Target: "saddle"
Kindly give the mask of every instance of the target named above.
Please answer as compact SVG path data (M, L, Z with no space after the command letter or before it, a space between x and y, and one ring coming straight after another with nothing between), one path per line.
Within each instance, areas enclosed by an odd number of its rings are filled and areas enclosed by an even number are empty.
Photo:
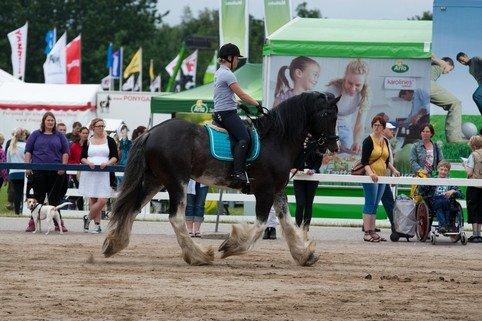
M216 159L223 161L233 161L232 149L231 140L227 131L227 130L221 127L216 123L208 123L204 125L204 126L208 134L211 155ZM260 153L260 148L261 146L258 133L254 127L247 127L250 133L251 139L250 149L247 158L247 162L251 162L255 161L258 157Z

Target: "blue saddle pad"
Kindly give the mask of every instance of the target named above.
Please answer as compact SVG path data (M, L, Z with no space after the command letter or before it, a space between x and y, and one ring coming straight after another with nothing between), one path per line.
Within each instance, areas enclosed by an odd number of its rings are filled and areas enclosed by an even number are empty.
M211 155L216 159L223 161L233 161L233 157L231 147L231 142L228 134L224 132L215 129L206 124L203 126L206 128L209 138ZM251 147L247 158L247 162L255 161L258 157L260 152L260 145L259 136L256 129L254 127L251 131Z

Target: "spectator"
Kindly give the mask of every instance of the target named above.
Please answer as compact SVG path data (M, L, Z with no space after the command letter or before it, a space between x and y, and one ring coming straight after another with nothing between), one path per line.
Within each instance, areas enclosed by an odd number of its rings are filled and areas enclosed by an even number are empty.
M6 206L7 210L14 210L14 189L12 184L8 180L7 193L7 202ZM7 140L4 151L6 156L8 153L9 146L11 142L11 140L14 135L16 131L16 130L17 129L13 130L11 134L10 139ZM7 172L8 174L8 169ZM0 187L1 189L1 185Z
M139 126L135 129L134 130L132 134L132 141L133 141L139 136L145 133L146 131L146 127L144 126Z
M209 187L201 184L190 179L187 190L187 199L185 216L186 218L186 224L190 237L201 237L200 227L204 219L204 214L205 202Z
M85 171L80 175L79 192L85 197L89 197L89 206L90 210L88 215L84 216L84 231L88 233L89 229L90 221L94 219L95 227L91 232L96 234L101 233L100 221L101 219L101 212L106 203L108 198L112 197L114 192L112 188L115 184L115 177L113 172L95 172ZM90 139L87 144L84 144L82 151L81 163L88 165L93 169L98 164L102 169L108 166L113 165L118 161L117 146L113 138L109 137L105 131L105 123L103 119L99 118L94 118L89 127L93 131L93 135Z
M26 142L26 132L23 128L18 128L15 132L8 150L7 155L7 161L10 163L24 163L24 157ZM25 170L17 169L10 169L9 173L8 178L13 187L14 193L14 206L15 214L19 215L21 212L23 200L23 190L24 184Z
M81 127L78 131L77 135L73 136L73 141L70 147L69 164L80 164L81 160L82 148L86 144L88 137L89 133L89 129L85 127ZM79 188L79 183L78 176L80 175L80 171L77 175L70 175L70 181L75 188ZM76 197L75 202L79 210L83 210L83 197Z
M25 149L25 162L37 164L67 164L69 154L69 145L65 136L56 130L56 119L52 112L46 112L43 116L41 121L40 130L36 130L28 137ZM33 177L32 185L33 183L34 196L39 204L43 204L47 196L49 205L56 206L60 204L62 191L65 179L65 170L54 171L48 170L34 170L36 171L27 170L26 174ZM34 231L35 225L31 217L26 231ZM67 232L62 219L61 226L64 232Z
M435 213L438 223L438 232L444 234L448 232L455 232L455 217L452 204L458 198L462 198L462 194L457 186L438 185L440 186L419 186L419 194L424 198L429 205L430 209ZM451 168L450 162L443 160L439 162L437 167L438 173L438 178L447 178Z
M378 205L385 190L386 184L378 184L378 176L386 176L387 167L394 173L399 173L389 161L390 155L390 149L388 140L382 135L386 125L384 118L376 115L371 122L372 132L363 142L362 147L362 153L361 164L365 166L366 175L370 177L374 183L364 183L363 186L365 201L363 212L364 241L371 242L375 242L386 241L376 233L375 228L376 214Z
M395 204L394 196L393 195L392 190L389 184L386 184L385 189L381 198L382 203L390 223L392 233L396 232L393 219L393 211ZM386 128L384 129L383 136L389 141L394 137L396 128L392 123L386 123ZM393 167L394 157L391 147L390 149L389 162ZM396 170L390 174L396 176L400 176L400 172Z
M473 187L469 186L467 189L467 201L468 223L472 224L473 228L473 235L468 238L468 242L478 243L482 242L481 232L482 220L482 187ZM482 179L482 135L477 135L470 138L469 142L472 152L466 162L463 163L469 179Z
M294 180L293 183L296 202L295 220L298 227L300 227L307 231L309 230L312 214L313 201L319 181L299 180ZM329 162L332 157L325 154L321 159L316 151L312 150L312 146L316 146L316 142L309 138L305 141L305 152L303 158L294 171L299 170L303 171L308 175L312 175L316 173L320 173L320 166Z
M58 123L57 126L57 131L65 135L67 134L67 128L65 124L63 123Z
M427 123L422 125L420 134L421 136L421 141L416 142L411 149L410 158L410 162L413 173L416 174L419 172L423 173L426 176L432 175L441 160L443 160L443 156L442 151L437 144L436 144L431 140L435 133L434 128L431 124Z
M3 148L3 145L5 141L4 135L0 134L0 163L2 163L6 162L6 154ZM7 171L6 169L1 169L0 172L0 190L4 184L6 185L8 180Z
M74 141L75 136L76 136L80 133L82 126L81 122L75 121L72 126L72 132L66 134L66 138L70 141ZM82 127L85 128L87 127Z
M129 128L125 125L123 125L120 130L119 140L118 145L118 150L120 159L119 161L119 165L124 166L126 165L128 156L130 149L132 146L132 141L128 139L128 134ZM122 180L122 177L118 177L117 182L119 187Z

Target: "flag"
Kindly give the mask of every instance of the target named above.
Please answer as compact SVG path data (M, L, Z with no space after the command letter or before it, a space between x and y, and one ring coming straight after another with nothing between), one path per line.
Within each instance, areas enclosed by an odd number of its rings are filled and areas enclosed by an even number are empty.
M161 79L159 74L155 79L151 82L150 87L149 86L151 92L161 91Z
M177 63L179 59L179 53L165 68L166 72L171 76L173 75L174 69L177 64Z
M69 43L66 47L66 55L67 77L66 75L67 84L81 84L81 36L79 35Z
M153 59L150 60L149 72L150 82L152 83L155 77L154 70Z
M221 0L219 19L219 25L220 45L228 43L232 43L238 46L242 56L247 57L249 52L248 48L249 40L249 15L247 5L248 0Z
M109 45L107 49L106 60L106 66L108 69L112 67L113 65L113 44L111 43L109 43Z
M7 34L11 47L12 55L11 53L12 71L12 75L16 78L20 78L24 81L25 71L26 52L27 46L28 21L25 25Z
M134 55L129 64L124 71L124 75L123 73L124 78L126 78L133 73L139 72L140 73L141 72L142 64L142 49L140 48Z
M267 37L282 26L291 20L291 0L264 0L265 16L265 37Z
M45 83L66 84L66 49L66 38L67 36L65 32L54 45L54 46L47 56L45 63L43 64Z
M198 50L195 50L193 53L184 59L182 64L181 67L184 77L185 81L184 85L186 89L189 89L195 87L196 79L196 75L198 56Z
M139 75L137 78L137 81L136 81L132 90L135 91L141 91L141 79Z
M56 41L56 29L54 28L53 30L49 30L46 34L44 39L45 41L45 47L44 52L46 55L50 52L54 45Z
M122 90L124 91L128 91L133 90L134 84L134 75L131 75L127 80L122 86Z
M214 55L210 63L207 68L203 78L203 84L205 84L210 83L214 81L214 74L216 70L217 64L217 50L216 52L215 50Z
M108 76L104 77L101 81L101 85L102 89L106 89L106 90L110 89L111 77L109 74Z
M111 76L115 78L119 78L121 74L121 50L116 50L112 55L112 74Z

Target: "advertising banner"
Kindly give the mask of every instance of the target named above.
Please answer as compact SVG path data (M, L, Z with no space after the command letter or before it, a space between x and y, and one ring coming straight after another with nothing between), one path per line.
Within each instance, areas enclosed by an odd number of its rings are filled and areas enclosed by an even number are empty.
M267 38L270 35L279 28L291 20L291 0L264 0L265 18L265 34Z
M434 0L433 51L437 58L450 58L454 64L454 69L440 75L434 84L440 102L431 106L431 123L443 133L444 126L451 126L459 137L467 139L478 132L482 127L482 42L477 39L482 27L482 1L478 0ZM444 142L443 152L446 158L460 161L460 157L467 157L470 150L465 142L447 144L445 136L437 133L435 138ZM445 108L437 105L447 105ZM447 113L447 109L452 111Z
M81 36L79 36L72 40L66 47L66 57L67 77L66 75L67 84L81 84Z
M220 6L219 23L220 45L228 43L233 43L239 47L241 55L248 58L249 48L248 49L249 40L249 14L246 0L220 0Z
M11 53L12 68L13 70L12 75L17 78L24 80L27 44L28 22L25 25L7 34L11 46L12 54Z
M66 84L66 73L67 69L66 64L66 40L67 36L65 32L59 39L54 46L47 56L45 62L43 66L44 72L45 83L52 84Z
M265 106L274 108L288 98L306 91L316 91L330 93L336 97L341 96L338 106L337 135L339 136L340 152L334 163L327 169L332 172L347 173L355 161L360 159L362 142L371 132L371 119L379 114L396 127L395 136L391 141L394 152L408 150L413 142L419 138L419 127L429 119L429 97L430 81L428 77L430 65L428 59L362 59L295 56L271 56L269 65Z

